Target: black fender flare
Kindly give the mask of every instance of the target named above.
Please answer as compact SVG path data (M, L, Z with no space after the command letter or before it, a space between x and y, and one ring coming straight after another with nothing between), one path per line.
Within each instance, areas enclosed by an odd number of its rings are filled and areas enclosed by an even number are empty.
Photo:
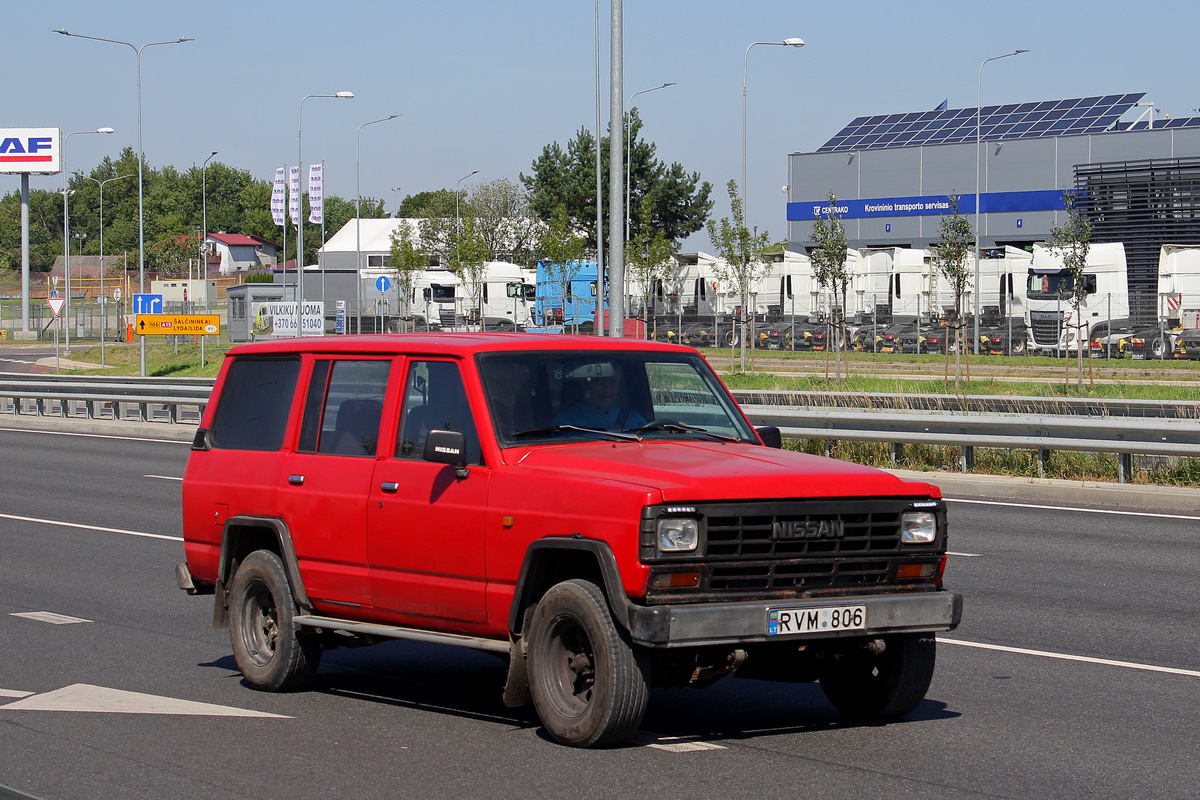
M275 517L248 515L240 515L227 518L222 534L216 586L213 627L228 627L227 587L233 578L234 562L252 550L240 546L239 538L246 534L239 533L247 528L265 532L265 537L274 544L284 564L295 603L303 613L311 613L312 606L303 583L293 541L289 529L283 520Z

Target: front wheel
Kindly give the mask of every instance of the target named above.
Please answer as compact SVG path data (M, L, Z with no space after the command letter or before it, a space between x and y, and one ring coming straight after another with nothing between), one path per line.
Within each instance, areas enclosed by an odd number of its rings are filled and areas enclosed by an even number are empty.
M835 661L820 678L822 689L832 704L847 717L860 720L885 720L899 718L913 711L924 699L933 675L936 659L936 642L933 634L903 634L884 638L885 650L878 656L849 657Z
M537 713L551 736L562 744L579 747L596 747L623 741L639 727L648 702L648 660L644 652L633 645L613 621L603 594L596 584L579 579L565 581L550 588L537 605L529 624L528 669L531 691Z
M313 633L304 631L294 622L295 604L283 563L275 552L259 549L246 557L236 571L230 591L230 638L236 663L251 687L266 691L280 692L301 689L310 682L318 667L322 651L320 643Z

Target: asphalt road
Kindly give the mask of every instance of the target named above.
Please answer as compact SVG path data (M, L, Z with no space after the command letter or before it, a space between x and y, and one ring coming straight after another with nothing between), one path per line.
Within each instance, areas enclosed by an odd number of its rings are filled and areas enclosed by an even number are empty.
M188 451L185 443L0 430L0 770L0 784L40 798L442 797L935 798L1194 798L1200 795L1200 752L1195 733L1200 681L1198 515L1150 516L952 500L949 584L967 597L964 624L940 644L938 670L926 702L907 720L886 725L851 725L835 713L815 686L728 679L704 690L657 690L637 743L604 751L577 751L550 743L529 710L511 711L500 702L504 665L484 653L403 642L327 653L313 691L269 695L245 688L233 664L226 631L211 628L211 598L190 598L174 587L173 565L182 559L179 483Z

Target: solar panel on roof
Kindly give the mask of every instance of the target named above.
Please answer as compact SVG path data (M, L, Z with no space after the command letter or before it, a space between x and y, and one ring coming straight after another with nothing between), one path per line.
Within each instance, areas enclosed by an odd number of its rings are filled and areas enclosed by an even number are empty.
M817 152L893 147L911 143L942 144L972 140L977 136L1009 139L1084 133L1097 133L1109 130L1145 93L1123 94L970 108L858 117L823 145ZM1170 127L1200 127L1200 117L1195 123Z

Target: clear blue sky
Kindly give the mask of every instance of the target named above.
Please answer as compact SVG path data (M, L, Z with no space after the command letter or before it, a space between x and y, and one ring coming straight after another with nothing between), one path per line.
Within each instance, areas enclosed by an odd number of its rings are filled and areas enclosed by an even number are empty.
M56 3L7 3L4 13L6 78L0 99L0 126L52 126L71 132L113 126L114 136L73 136L67 154L69 169L85 168L137 141L135 61L131 48L54 35L53 28L141 44L187 36L197 41L143 51L144 148L150 163L187 169L217 150L217 160L269 180L278 166L296 161L298 106L306 94L354 91L354 101L311 99L304 106L304 160L326 162L327 193L355 197L356 131L361 123L398 112L404 117L362 130L362 194L383 198L390 210L405 193L454 187L460 177L479 170L466 184L525 173L546 143L566 140L595 121L595 3L584 0L467 0L315 3L307 0L192 3L60 0ZM754 47L749 55L749 222L784 238L787 153L814 150L856 116L931 109L947 98L951 107L974 107L982 59L1025 47L1030 53L986 65L983 77L983 104L1145 91L1161 114L1190 117L1199 105L1200 5L1190 3L1004 2L800 2L793 0L624 0L624 94L674 80L678 85L636 98L646 137L656 142L660 158L699 172L714 185L717 216L728 215L725 182L741 175L743 58L749 43L801 36L804 48ZM603 116L608 119L608 1L602 2ZM687 250L708 248L707 236L699 233L684 244ZM32 179L36 189L62 186L60 177ZM17 176L0 176L0 193L19 188Z

